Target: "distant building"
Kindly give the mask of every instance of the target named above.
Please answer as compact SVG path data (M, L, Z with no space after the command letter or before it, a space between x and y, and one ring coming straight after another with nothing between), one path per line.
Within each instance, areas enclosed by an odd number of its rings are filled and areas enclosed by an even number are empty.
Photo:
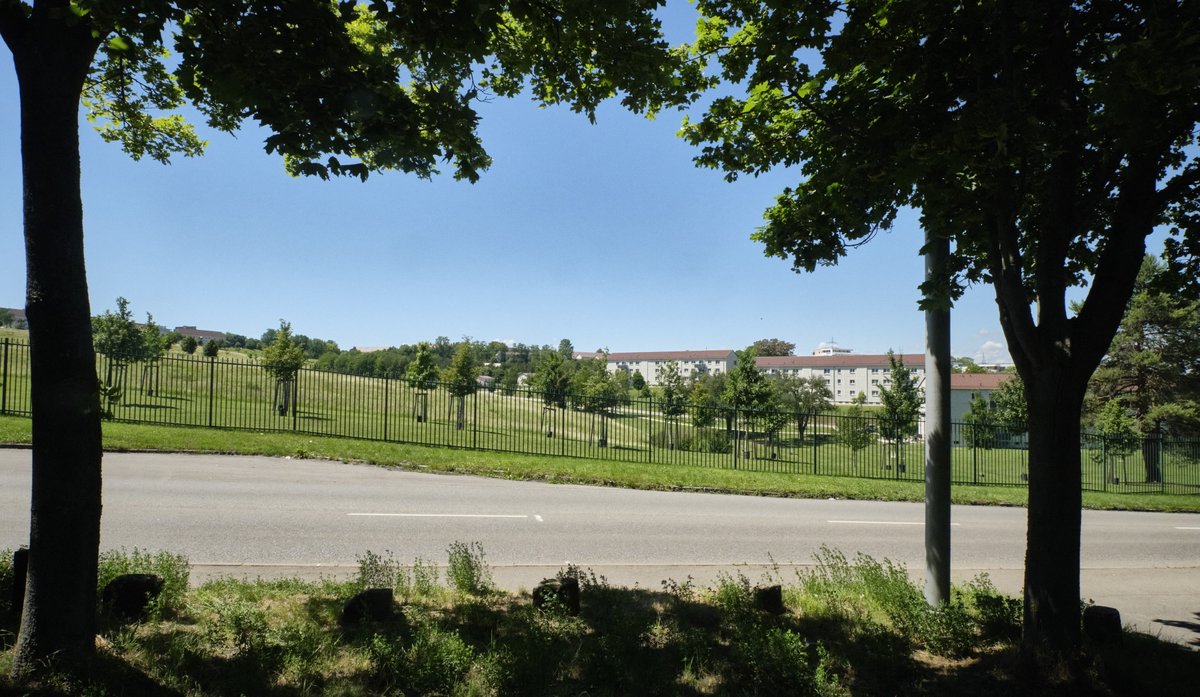
M866 393L866 405L881 405L880 389L891 386L891 370L887 354L855 354L832 346L828 352L805 356L761 357L756 359L756 367L769 375L786 375L805 378L817 377L823 379L832 394L834 404L849 404L861 393ZM955 372L951 376L951 422L961 422L969 409L972 395L978 394L985 399L1012 376L1004 373L964 374ZM896 356L912 374L919 389L925 390L925 354L897 354Z
M572 358L575 360L594 359L599 358L602 354L602 352L584 352L576 351L572 353Z
M832 395L835 404L850 404L861 394L865 394L867 405L881 405L880 388L891 386L891 372L888 354L854 354L835 345L822 344L812 356L794 356L760 357L756 359L756 367L770 375L786 375L803 378L817 377L824 380ZM913 375L914 381L923 388L925 375L924 368L925 354L897 354L896 356Z
M826 356L852 353L851 349L841 347L831 340L828 342L823 342L814 349L811 355L816 356Z
M649 385L658 384L661 370L666 363L673 361L678 365L679 373L686 379L694 379L707 374L713 375L727 373L736 364L736 356L733 350L724 349L720 350L686 351L638 352L609 353L607 359L607 372L614 373L623 369L630 373L639 372Z
M198 329L194 326L176 326L174 332L184 337L192 337L200 344L204 344L210 341L223 341L226 337L226 333L215 331Z

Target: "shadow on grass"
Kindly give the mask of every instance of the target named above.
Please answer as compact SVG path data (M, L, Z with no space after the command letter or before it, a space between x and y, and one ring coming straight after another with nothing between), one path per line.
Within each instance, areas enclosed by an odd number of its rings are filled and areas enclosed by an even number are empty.
M398 691L421 695L408 681L405 669L445 665L461 681L492 671L491 693L526 695L679 695L683 697L753 695L924 695L940 697L1005 694L1038 697L1045 695L1191 695L1200 680L1200 653L1131 634L1118 646L1089 647L1082 678L1070 683L1024 672L1015 643L983 641L964 658L944 658L921 651L909 638L864 615L850 612L791 609L778 616L755 609L747 586L730 585L698 591L687 584L665 583L663 591L608 586L602 579L581 575L582 603L577 617L558 604L535 610L528 594L493 594L480 597L424 598L398 607L392 619L342 629L337 622L350 588L299 588L291 594L243 594L239 601L267 610L291 608L254 631L227 625L241 615L227 612L216 623L200 615L108 631L112 647L101 652L96 668L81 681L18 685L0 675L0 695L194 695L291 697L306 694L366 695ZM0 647L11 648L14 628L2 624ZM471 668L455 668L452 659L465 655ZM827 670L829 683L813 675Z

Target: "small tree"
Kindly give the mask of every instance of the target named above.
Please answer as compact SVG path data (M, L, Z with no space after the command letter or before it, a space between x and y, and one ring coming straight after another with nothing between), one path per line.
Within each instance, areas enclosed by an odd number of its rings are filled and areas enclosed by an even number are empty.
M635 370L631 378L631 387L636 390L641 391L646 385L645 379L640 370Z
M688 396L688 391L686 383L676 361L667 361L659 372L660 398L660 410L666 421L667 439L668 449L675 449L678 437L678 418L687 412Z
M146 396L152 396L157 386L159 374L160 362L168 349L169 344L161 329L155 322L151 314L147 313L146 321L141 330L143 342L142 358L144 362L141 381L142 387L146 392Z
M804 377L781 375L773 380L773 385L778 397L777 401L783 408L793 411L799 439L803 439L811 416L830 410L833 404L833 395L824 379L816 376Z
M14 316L10 309L4 308L0 308L0 327L11 327L14 323Z
M471 346L469 342L464 341L459 344L449 366L442 373L444 386L453 398L455 409L455 424L456 430L462 430L465 425L465 397L475 393L478 388L478 370L472 356Z
M693 385L690 392L688 409L692 424L696 427L702 429L711 427L715 422L719 407L718 395L709 387L709 380L702 378Z
M435 357L430 345L424 341L417 345L414 357L408 365L405 373L411 386L415 391L415 416L418 423L426 423L428 416L428 393L437 386L438 374Z
M222 345L221 341L214 339L212 339L204 344L203 353L204 356L210 358L217 358L219 355L219 351Z
M533 390L540 392L544 407L542 413L542 426L545 430L547 437L554 437L554 427L545 425L545 418L552 408L556 408L560 410L565 408L571 384L571 370L568 364L560 352L547 351L530 379Z
M199 345L196 339L191 336L185 336L180 343L180 347L183 352L189 355L193 355L197 349Z
M844 409L843 416L839 421L835 441L851 450L852 467L857 468L857 459L859 451L868 447L876 442L877 436L871 420L867 416L864 406L866 399L865 393L860 392L849 406Z
M584 388L585 399L584 407L586 411L599 416L600 426L597 442L598 447L603 448L608 447L608 422L617 407L628 400L627 391L618 375L608 373L606 370L592 376Z
M914 379L912 371L905 367L902 357L898 359L892 350L888 354L890 369L890 387L881 387L880 396L883 412L879 422L883 436L895 442L897 449L897 469L901 472L905 471L904 446L907 439L917 434L917 427L923 396Z
M101 389L102 395L107 403L106 411L110 416L114 406L124 393L125 377L128 365L145 357L146 347L144 336L135 323L127 299L120 297L116 298L117 313L106 310L103 315L92 318L93 344L96 352L107 357L107 366L104 380Z
M997 445L996 431L997 427L996 407L991 399L983 398L979 393L973 393L968 411L964 417L965 432L964 438L968 447L990 449Z
M281 319L279 329L275 331L273 340L262 352L262 366L275 381L275 403L278 414L283 417L293 408L292 396L295 386L295 378L305 362L304 348L294 339L290 323Z
M565 359L573 359L574 349L572 342L568 339L564 338L559 342L558 353Z
M772 389L765 375L756 368L757 351L751 346L737 353L735 366L728 373L722 397L725 404L742 414L747 424L747 438L751 437L763 413L771 407L773 399ZM750 451L747 443L744 453L746 457L750 457Z
M1127 457L1135 451L1140 443L1137 421L1129 413L1125 406L1119 400L1109 400L1101 410L1095 422L1096 433L1100 441L1100 448L1093 451L1093 460L1104 467L1106 480L1110 483L1119 483L1121 479L1116 476L1116 463L1118 459L1124 464ZM1128 480L1127 473L1123 471L1123 477Z

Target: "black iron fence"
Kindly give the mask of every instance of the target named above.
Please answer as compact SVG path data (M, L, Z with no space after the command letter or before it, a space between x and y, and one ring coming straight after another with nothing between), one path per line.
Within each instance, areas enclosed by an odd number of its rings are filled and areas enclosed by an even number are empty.
M617 403L581 395L569 396L563 405L548 404L536 390L484 390L456 397L441 386L420 387L402 379L363 377L301 368L291 380L277 380L255 362L172 355L150 363L125 363L98 356L97 373L102 385L102 406L113 420L137 423L283 432L546 455L778 472L914 480L924 479L923 424L900 425L883 423L876 416L848 417L832 413L808 414L712 408L665 414L658 399L634 398ZM1080 442L1084 489L1098 491L1200 493L1200 441L1161 438L1117 441L1088 433ZM1026 434L952 424L952 481L957 484L1024 486L1028 480ZM29 351L26 343L0 339L0 415L30 415Z

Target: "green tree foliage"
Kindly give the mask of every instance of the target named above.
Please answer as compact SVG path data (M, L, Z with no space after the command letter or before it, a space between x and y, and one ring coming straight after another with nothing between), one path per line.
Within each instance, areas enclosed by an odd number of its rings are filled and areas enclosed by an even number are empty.
M478 388L479 371L473 356L469 342L462 342L458 346L449 366L442 372L442 382L448 392L453 398L456 416L455 421L456 429L463 430L465 423L465 400L467 396L475 393Z
M569 360L573 358L574 350L575 350L572 343L569 339L564 338L559 342L558 349L559 354L565 359Z
M209 358L214 358L218 357L222 342L215 339L211 339L204 344L203 355Z
M129 306L128 300L119 296L116 300L117 313L106 310L103 314L92 319L93 342L96 352L101 354L116 362L127 363L142 360L146 353L147 346L145 336L134 321Z
M437 386L439 372L431 346L423 342L417 345L413 359L408 363L406 374L409 384L417 392L414 402L415 418L418 423L425 423L428 419L428 393Z
M829 410L833 405L833 394L823 378L818 376L802 377L791 375L778 375L772 381L772 385L777 395L777 401L781 408L791 411L794 415L798 436L801 440L806 432L810 417Z
M956 357L952 359L952 370L957 373L976 374L982 374L988 372L986 368L980 366L970 357L963 356L961 357Z
M541 362L533 373L530 382L532 388L540 393L545 405L565 408L568 395L570 391L572 371L571 366L560 352L548 352L543 357Z
M1133 3L1072 2L949 3L935 0L796 3L792 6L737 0L698 0L702 15L693 52L701 62L715 62L723 82L739 92L715 97L702 119L684 123L683 136L702 148L697 163L725 170L729 179L785 166L798 178L766 213L766 224L753 235L771 255L788 259L797 271L829 264L892 225L901 209L915 207L932 239L949 242L954 251L921 290L932 305L947 306L971 283L992 283L1009 350L1026 387L1030 412L1030 487L1023 642L1029 656L1063 657L1080 645L1079 574L1080 482L1079 419L1087 383L1108 348L1133 289L1147 236L1160 224L1168 230L1166 254L1177 279L1200 279L1200 149L1195 148L1200 98L1200 51L1195 50L1200 4L1170 0ZM1087 286L1079 312L1069 314L1066 293L1072 286Z
M788 356L793 355L795 347L794 343L775 338L769 339L762 339L755 341L752 345L755 349L758 356L768 357L769 356Z
M728 407L736 411L747 426L747 437L760 428L766 426L764 419L770 418L774 409L774 392L770 383L764 373L756 368L755 361L757 356L755 347L751 346L736 353L736 362L733 368L728 372L721 401ZM744 450L749 451L749 441Z
M1114 484L1120 481L1116 473L1117 461L1122 462L1137 449L1141 442L1138 430L1138 423L1123 404L1116 400L1109 400L1101 409L1094 423L1099 442L1092 450L1093 459L1104 466L1106 479Z
M860 392L854 399L851 404L844 408L841 417L837 421L837 430L835 434L835 442L850 449L852 466L857 468L858 462L858 453L877 442L877 434L873 422L867 415L865 407L866 393Z
M15 322L15 317L11 310L4 308L0 308L0 327L11 327Z
M182 337L181 344L181 350L186 354L191 355L195 353L199 345L197 340L191 336Z
M275 331L273 340L263 351L261 358L261 364L265 371L279 382L289 382L293 380L298 372L304 365L306 359L303 348L293 337L290 323L281 319L279 329Z
M903 358L897 358L893 351L888 351L890 384L879 387L882 412L879 418L879 425L882 433L886 438L902 443L907 439L916 436L923 396L922 392L916 383L913 372L903 364Z
M997 425L1013 434L1019 434L1026 433L1029 429L1029 419L1028 404L1025 394L1024 384L1019 375L1010 372L1011 378L1001 383L1000 387L991 394L991 401L994 407Z
M658 374L659 400L658 407L666 421L667 445L668 449L674 449L679 440L679 418L687 412L688 402L688 385L680 370L677 362L672 360L664 363Z
M84 260L78 129L80 105L103 139L117 143L132 157L167 162L173 154L198 155L204 146L179 110L190 102L214 130L232 132L250 118L265 134L264 145L294 175L367 177L372 171L399 170L429 179L445 165L455 178L475 181L491 161L478 135L477 101L529 93L542 104L562 104L593 119L601 101L615 96L629 109L645 113L691 98L701 81L701 67L665 43L653 1L535 3L471 0L445 5L375 2L357 4L320 0L132 3L109 0L0 0L0 37L10 49L20 89L24 206L34 414L40 433L72 433L69 446L34 435L34 463L54 474L33 477L31 546L42 551L31 561L29 601L18 638L14 672L23 673L93 655L95 581L99 542L101 445ZM70 497L78 504L66 508L45 503Z
M640 370L635 370L631 378L631 387L636 390L642 390L646 385L645 379Z
M406 376L411 386L420 392L426 392L436 387L438 379L438 371L431 348L428 343L422 342L417 345L413 360L408 364Z
M979 393L973 393L968 411L964 416L964 438L968 447L991 449L997 446L997 435L996 431L998 420L996 413L997 409L993 401L989 398L982 397Z
M714 424L719 412L719 392L714 391L710 384L711 380L707 376L703 376L693 384L689 397L688 411L692 424L698 428L709 428Z
M608 447L608 422L616 408L628 401L627 387L618 373L610 373L603 368L599 371L587 371L588 379L582 387L583 409L599 416L600 424L597 445L602 448ZM601 365L607 364L606 358L602 358Z
M1144 434L1172 433L1193 436L1200 428L1200 303L1184 294L1163 289L1167 271L1164 265L1147 256L1139 273L1133 296L1104 361L1092 377L1089 396L1091 403L1107 405L1118 400L1131 414Z

